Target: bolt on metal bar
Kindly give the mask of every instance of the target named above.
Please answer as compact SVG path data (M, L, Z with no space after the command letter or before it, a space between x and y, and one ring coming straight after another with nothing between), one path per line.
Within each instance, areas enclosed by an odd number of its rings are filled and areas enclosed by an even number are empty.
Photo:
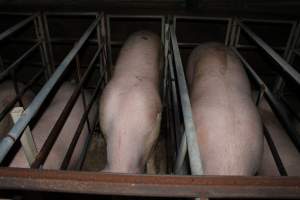
M86 71L75 90L74 90L65 107L64 108L55 124L47 138L38 154L34 162L32 163L31 168L37 168L41 166L45 161L59 135L59 134L63 127L78 98L80 94L81 89L83 85L89 76L92 70L92 68L101 49L98 49L95 55L91 61L90 62L89 67Z
M194 125L191 106L187 87L183 68L179 50L176 37L175 30L173 26L171 26L171 42L174 56L176 73L177 78L178 82L179 91L181 102L183 114L183 118L185 127L185 134L187 138L187 142L189 158L190 161L191 171L193 175L201 175L203 174L202 163L201 157L197 141L196 131Z
M33 20L37 15L38 14L35 14L31 16L20 22L13 26L9 28L5 31L0 34L0 41L4 39L20 29L21 28L23 27Z
M67 169L68 166L72 156L72 154L74 150L81 133L85 123L89 116L89 113L94 104L94 102L100 91L101 85L103 81L103 75L99 80L96 87L95 92L94 92L90 101L80 121L73 138L70 144L61 166L60 169L63 170Z
M258 44L262 49L272 57L287 74L299 85L300 85L300 74L288 63L277 53L266 43L251 30L250 28L240 21L238 21L239 26Z
M68 54L61 63L53 74L40 91L35 97L32 102L22 115L14 126L10 131L6 137L1 140L0 144L0 163L2 162L8 152L15 142L20 136L31 120L38 111L44 101L60 79L77 53L85 43L97 25L101 17L98 17L88 28L77 43L76 43L74 47Z
M0 80L7 76L10 72L16 68L20 63L34 51L41 43L42 42L38 42L29 49L23 54L13 63L3 71L0 75Z
M282 124L286 131L289 136L299 152L300 152L300 136L297 131L296 131L294 126L290 121L285 110L281 104L281 102L277 100L269 89L256 73L248 63L238 51L235 47L231 47L232 51L238 56L244 65L246 69L251 75L254 79L258 85L263 86L265 89L265 95L268 102L275 114L278 118L281 124Z

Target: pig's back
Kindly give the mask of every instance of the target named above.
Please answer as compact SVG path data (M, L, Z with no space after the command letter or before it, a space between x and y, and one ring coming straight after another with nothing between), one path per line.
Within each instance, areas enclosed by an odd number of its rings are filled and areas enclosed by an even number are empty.
M195 49L190 58L187 71L188 83L190 88L190 92L193 116L198 136L198 141L203 159L204 174L236 175L253 175L256 171L259 164L262 152L263 143L261 123L258 113L254 104L251 99L251 93L248 79L239 61L227 48L220 44L214 43L209 43Z

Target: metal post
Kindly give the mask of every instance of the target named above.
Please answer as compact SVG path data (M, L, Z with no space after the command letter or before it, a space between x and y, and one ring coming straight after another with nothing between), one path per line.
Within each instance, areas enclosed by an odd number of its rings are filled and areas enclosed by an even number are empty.
M47 16L45 13L42 13L41 22L40 22L44 29L43 34L44 32L44 38L47 49L46 47L46 50L48 50L49 59L48 57L49 64L49 67L51 70L52 73L55 70L54 59L52 45L52 41L50 36L48 23Z
M202 162L198 145L197 141L196 132L194 125L191 107L189 96L184 73L182 63L175 33L175 30L173 26L171 26L171 40L174 56L176 73L178 82L180 96L182 107L184 124L185 126L185 131L187 139L188 150L191 169L193 175L203 175Z
M89 27L74 47L68 54L47 82L40 91L35 97L32 102L29 106L24 112L24 113L10 131L6 137L1 140L0 145L0 162L2 162L8 152L15 142L20 136L25 128L26 128L28 124L37 112L48 95L56 85L68 67L72 60L84 44L93 31L100 19L99 16Z
M38 152L32 135L30 130L29 127L26 127L23 134L20 139L24 153L29 165L31 165L35 158ZM24 111L23 107L15 107L10 113L14 123L17 121L23 112Z

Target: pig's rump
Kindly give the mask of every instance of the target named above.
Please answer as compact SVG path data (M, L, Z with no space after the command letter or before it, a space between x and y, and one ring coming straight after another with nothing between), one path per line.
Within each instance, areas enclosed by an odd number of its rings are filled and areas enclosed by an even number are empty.
M204 173L210 175L254 175L259 167L263 149L263 136L260 118L256 108L251 98L251 94L250 85L242 65L232 52L223 45L216 43L208 43L198 46L192 53L189 59L187 71L187 77L189 88L194 122L196 127L201 156L202 156Z

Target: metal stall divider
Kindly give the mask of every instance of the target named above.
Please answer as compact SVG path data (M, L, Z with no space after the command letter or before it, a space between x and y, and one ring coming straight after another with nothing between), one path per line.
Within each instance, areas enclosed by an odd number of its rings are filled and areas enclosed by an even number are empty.
M237 24L246 34L250 36L252 40L264 50L273 60L277 62L277 63L285 73L299 85L300 83L300 74L277 53L266 43L258 36L247 26L241 21L237 19ZM280 119L280 121L284 127L287 131L288 134L299 151L300 147L300 135L296 132L295 128L288 119L287 114L282 104L274 97L272 98L268 97L270 105L275 112L276 116ZM236 40L236 45L239 41L240 40Z
M100 20L103 15L97 17L94 21L88 28L74 47L64 59L50 78L40 91L35 97L31 103L5 138L1 141L0 146L0 161L3 161L6 155L15 142L20 136L31 120L37 112L48 95L60 79L66 70L73 59L87 40L93 31L96 27ZM59 119L55 125L46 141L31 167L39 167L44 161L56 139L56 136L58 136L59 132L63 125L62 121L65 121L69 113L79 94L82 85L80 85L73 94L66 107L65 108L65 112L59 118Z
M173 59L170 54L168 57L168 61L171 67L173 67L171 63L174 58L175 68L174 72L178 81L179 92L179 96L181 100L181 105L183 114L183 118L185 130L185 134L182 136L182 140L179 152L183 155L178 154L178 158L184 158L186 152L183 150L185 146L187 147L192 175L202 175L203 173L202 163L199 149L196 137L196 131L194 125L192 114L191 106L187 87L183 68L180 54L178 46L175 32L175 28L171 24L170 31L171 41L171 45L173 53ZM185 139L187 145L183 144ZM184 159L180 159L181 162ZM177 166L180 168L182 166Z
M190 176L168 175L141 175L109 174L94 172L85 172L58 170L22 169L10 168L0 168L0 189L57 192L66 192L88 194L111 195L120 195L164 197L200 197L204 199L211 198L300 198L300 181L299 177L247 177L225 176L200 176L194 175ZM169 66L165 75L169 77L166 84L169 89L176 91L176 77L181 82L179 92L180 97L184 97L182 106L182 111L186 113L185 124L189 152L191 146L189 142L188 130L193 131L193 123L191 123L191 112L188 108L190 107L185 83L183 70L174 27L170 26L166 23L164 30L166 34L164 38L165 57L168 57L165 64ZM17 139L41 105L43 101L51 91L70 63L75 57L84 43L89 42L88 39L92 32L103 18L97 17L96 19L83 35L79 41L69 53L25 112L27 112L27 116L22 115L20 119L10 133ZM94 56L95 60L99 57L105 57L105 42L102 46L98 45L98 50ZM92 103L88 103L85 113L81 120L77 132L83 126L86 117ZM1 141L0 145L5 151L0 160L7 154L13 142L3 145L4 141ZM100 90L103 81L100 79L94 92L92 99L95 99ZM199 172L199 170L192 160L191 165L194 165L192 173ZM63 169L67 166L69 154L67 153L65 159ZM108 53L111 55L110 47L111 41L107 39ZM267 94L268 90L263 89L261 95ZM81 88L79 86L75 95L78 96ZM108 59L107 65L110 65L109 56L102 60ZM74 145L71 145L68 152L71 152ZM76 136L71 143L76 144ZM170 95L177 97L177 94L171 93ZM105 71L99 76L104 77ZM173 68L173 78L170 74ZM84 75L80 80L84 82ZM90 63L96 62L93 58ZM97 123L94 123L93 131ZM50 37L46 40L51 41ZM108 33L107 38L110 37Z
M224 43L225 45L229 45L230 39L230 35L232 19L231 18L211 17L205 17L185 16L175 16L173 19L175 26L177 19L179 19L200 21L217 22L225 22L226 24L226 31L224 39ZM180 145L178 155L175 166L175 173L180 174L182 170L182 166L184 162L185 156L189 145L188 145L186 141L186 138L183 134L182 140L181 138ZM178 45L180 47L184 47L186 46L191 47L195 47L201 43L189 42L179 42ZM170 58L169 64L171 69L170 68L171 79L175 79L174 74L172 59ZM178 52L173 56L177 57L180 57L180 55L178 47L177 46ZM176 89L173 89L173 93L176 96ZM183 71L179 73L183 73L183 74L179 76L184 76L184 71L182 70ZM180 59L180 64L182 69L182 64ZM181 85L184 82L180 82ZM176 97L175 97L172 99L176 99ZM177 62L179 62L178 60L177 58ZM178 123L177 121L176 124Z
M37 39L32 41L32 42L36 43L32 46L19 57L8 66L2 70L0 76L0 80L1 80L9 76L13 80L14 88L16 95L11 102L9 102L5 108L1 112L0 117L0 121L2 121L14 107L17 102L21 105L19 106L24 107L21 99L24 94L30 89L32 85L40 79L42 74L46 74L47 70L45 70L47 66L43 65L41 70L38 71L32 78L24 87L20 92L15 74L15 70L17 70L20 64L34 52L38 47L41 48L43 42L37 33L36 35ZM38 14L12 13L5 13L1 12L0 15L11 15L24 16L28 16L27 18L9 28L0 34L0 41L8 38L13 36L14 33L20 31L24 27L29 26L30 23L34 23L35 31L37 27L36 21L39 15ZM30 164L32 161L32 157L30 149L34 149L35 144L33 140L29 141L30 136L28 137L22 137L21 143L25 152L27 160ZM42 57L45 55L41 52L40 56ZM2 64L4 68L4 63L2 63Z
M297 132L288 119L287 114L281 102L279 101L268 87L252 68L251 66L241 54L238 50L240 48L245 48L245 46L239 44L240 33L240 29L242 29L265 51L284 69L286 69L286 72L293 78L297 78L298 75L295 72L294 68L291 66L282 58L269 46L250 29L246 25L242 24L242 20L235 19L233 26L239 26L232 34L233 35L231 45L231 49L242 62L246 70L251 76L255 81L255 82L260 88L258 97L256 102L257 106L264 95L266 97L267 101L278 118L280 122L286 130L288 134L291 138L295 145L299 149L299 145L298 147L300 141L297 137ZM287 176L288 174L282 162L273 140L266 127L264 125L264 135L270 149L280 175ZM247 19L247 21L255 22L272 23L292 23L292 29L289 35L286 46L284 55L285 55L287 60L288 51L291 45L292 38L294 37L295 31L295 24L292 22L283 21L279 20L259 20Z

